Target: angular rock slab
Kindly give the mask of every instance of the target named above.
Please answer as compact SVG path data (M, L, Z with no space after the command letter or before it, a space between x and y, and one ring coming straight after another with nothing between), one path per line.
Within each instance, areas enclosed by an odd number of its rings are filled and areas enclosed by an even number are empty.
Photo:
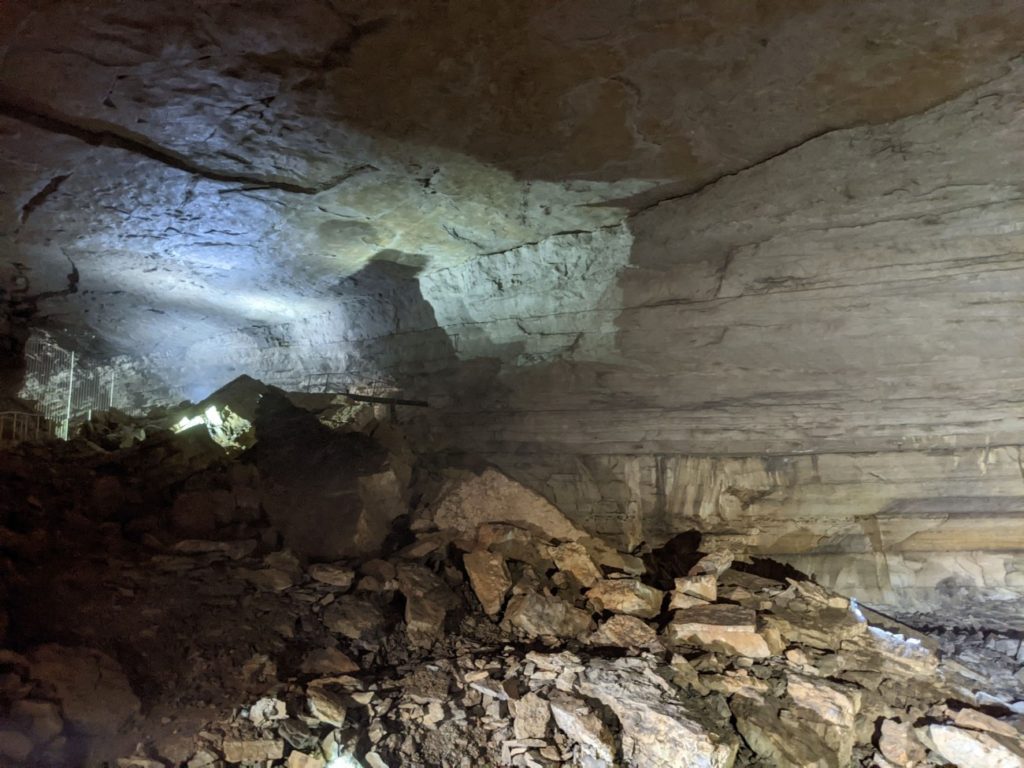
M964 729L955 726L934 724L918 730L925 740L930 741L941 756L959 768L1024 768L1024 746L1019 739L1010 739L1001 735Z
M438 576L422 565L402 563L397 570L397 579L401 590L406 599L405 612L406 630L411 645L418 647L427 647L443 636L443 625L447 611L458 603L451 590Z
M766 658L773 655L765 638L756 631L756 613L751 609L725 604L715 604L679 610L665 630L666 641L671 644L687 644L751 658Z
M598 582L586 592L586 597L597 610L629 615L641 618L652 618L659 615L665 592L644 584L637 579L608 579Z
M515 702L515 715L513 723L513 731L516 739L543 739L546 734L551 715L549 703L534 692L529 692Z
M755 699L735 695L729 704L736 719L736 727L746 743L754 752L776 768L848 768L849 762L843 763L815 730L808 728L802 718L786 710L780 710L780 702L766 697Z
M285 746L281 740L271 739L226 739L223 743L224 756L228 763L248 763L259 762L282 759Z
M543 534L550 538L566 541L574 541L586 535L546 499L493 469L488 469L480 475L453 479L447 483L434 510L434 522L440 529L449 528L469 532L475 531L478 525L485 523L511 523Z
M717 576L712 573L699 573L684 577L675 578L675 594L699 599L708 602L715 602L717 598Z
M372 643L378 641L383 631L385 620L380 608L368 601L351 595L344 595L324 609L322 617L323 623L329 630L352 640L364 643Z
M134 693L124 672L116 661L102 652L90 648L44 645L29 653L31 677L53 688L60 702L65 720L80 731L93 736L112 735L140 710L141 703Z
M569 573L585 587L591 587L603 578L602 572L597 566L584 546L576 542L567 542L551 549L550 554L555 564L559 570Z
M628 648L642 648L657 643L657 635L656 630L637 617L625 615L615 615L600 625L588 640L589 645Z
M485 612L491 616L497 615L501 609L508 591L513 584L504 557L498 554L484 550L477 550L464 554L463 561L472 587Z
M326 584L337 587L342 590L347 590L352 584L356 575L353 570L337 564L317 563L309 566L307 570L308 574L313 580Z
M283 394L268 390L259 403L255 425L259 441L255 449L259 477L260 503L290 549L303 557L332 560L353 556L365 557L376 554L389 532L393 519L408 511L404 486L389 465L388 451L373 439L360 433L340 433L323 426L313 414L292 405Z
M842 765L850 762L855 741L855 719L861 708L861 691L854 687L841 685L824 680L788 673L787 678L787 693L797 706L808 713L807 722L835 754Z
M732 768L740 743L730 734L720 734L702 724L690 710L657 681L630 666L627 659L616 662L593 661L585 671L579 688L582 694L599 700L614 712L621 725L622 755L625 765L637 768Z
M545 636L561 638L577 637L589 631L593 624L591 614L573 606L559 598L537 593L529 593L515 596L509 601L504 620L531 636Z
M915 765L923 762L927 754L926 750L915 735L912 725L908 723L900 723L894 720L887 719L882 722L878 741L879 749L884 757L894 765L901 766Z
M615 740L605 723L597 716L586 702L574 696L560 692L552 694L549 702L552 715L558 728L572 741L581 745L598 759L610 763L615 757Z

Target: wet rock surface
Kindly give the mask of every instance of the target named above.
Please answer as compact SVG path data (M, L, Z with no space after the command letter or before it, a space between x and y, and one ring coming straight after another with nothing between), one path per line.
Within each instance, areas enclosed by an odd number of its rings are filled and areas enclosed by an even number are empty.
M720 550L677 560L662 558L657 573L552 515L537 514L538 497L492 469L483 475L434 469L428 456L403 473L406 503L372 553L318 558L293 549L267 508L236 501L258 497L265 476L257 458L288 447L289 429L258 429L256 445L230 453L193 431L151 434L127 447L72 441L0 454L0 566L5 574L7 634L0 655L0 762L16 766L100 766L106 761L121 768L324 767L339 759L364 768L501 765L606 768L773 766L1014 766L1024 759L1024 692L1016 681L949 640L920 634L810 581L759 576L741 555ZM183 499L219 499L205 538L181 523ZM308 490L338 488L340 477L309 475ZM120 506L110 510L111 478L116 479ZM100 482L104 493L80 493ZM370 457L393 455L373 446ZM491 505L486 489L500 489Z

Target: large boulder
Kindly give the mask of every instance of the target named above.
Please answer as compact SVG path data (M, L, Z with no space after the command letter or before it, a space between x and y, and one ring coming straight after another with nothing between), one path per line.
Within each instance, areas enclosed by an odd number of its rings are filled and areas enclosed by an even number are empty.
M504 620L530 637L572 638L581 636L589 632L593 626L591 614L572 605L559 597L533 592L513 596L509 601Z
M499 554L483 550L476 550L465 554L463 560L471 585L485 612L493 617L500 611L506 595L512 584L510 574L504 558Z
M64 719L78 731L91 736L108 736L114 734L140 711L140 703L121 667L114 659L95 649L48 644L37 648L28 655L31 677L50 690L59 702Z
M637 579L622 578L601 580L586 592L586 597L597 610L629 615L642 618L653 618L660 613L664 595L662 591L644 584Z
M752 751L776 768L845 768L850 764L841 762L837 754L814 729L808 727L801 716L781 707L780 701L768 698L756 699L738 695L732 698L730 705L735 718L736 728Z
M585 671L579 689L586 696L599 700L613 711L621 725L622 756L625 765L640 768L732 768L740 744L733 735L720 733L673 695L670 686L644 670L642 662L634 665L632 659L622 659L614 662L593 660Z
M560 691L551 695L549 704L552 715L558 728L572 741L580 745L585 755L609 763L614 759L616 748L614 737L606 725L585 701Z
M263 507L291 550L302 556L327 560L376 554L390 531L394 519L407 511L406 489L390 466L388 452L370 437L359 433L337 433L322 425L314 415L291 404L283 394L271 390L264 394L256 413L256 461L260 476L260 496Z
M756 612L751 609L729 604L715 604L694 607L677 611L665 631L667 643L691 645L729 654L757 658L765 658L771 655L771 650L763 635L757 632Z
M438 527L473 532L483 523L508 523L531 530L551 539L574 541L586 537L586 533L578 528L553 505L542 496L493 469L488 469L479 475L463 473L452 476L445 484L433 509L434 521Z
M1018 738L1009 738L1000 734L989 733L961 728L950 725L933 724L917 730L920 737L929 744L947 761L960 768L1024 768L1024 743Z
M422 565L403 563L397 567L397 580L401 591L405 598L405 613L406 631L410 644L415 647L428 647L434 642L442 639L444 622L447 611L458 604L457 598L447 585L438 576Z

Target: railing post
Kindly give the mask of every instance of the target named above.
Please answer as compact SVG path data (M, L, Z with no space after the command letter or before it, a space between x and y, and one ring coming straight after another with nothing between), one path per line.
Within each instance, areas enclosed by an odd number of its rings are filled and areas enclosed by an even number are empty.
M70 424L75 363L75 352L71 351L70 356L69 377L67 399L64 424L64 439L69 441L70 435Z

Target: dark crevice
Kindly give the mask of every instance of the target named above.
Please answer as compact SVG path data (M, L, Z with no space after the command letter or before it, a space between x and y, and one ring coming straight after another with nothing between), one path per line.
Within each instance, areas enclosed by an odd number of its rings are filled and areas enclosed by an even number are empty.
M41 301L61 296L65 296L77 293L80 280L80 274L73 260L65 253L66 257L72 270L66 275L67 287L61 290L47 291L37 294L24 297L24 302L32 306L34 315L36 305Z
M627 219L636 217L665 203L674 202L699 195L729 178L741 176L828 135L866 127L869 123L855 122L848 125L826 127L787 145L781 149L740 168L722 173L711 179L697 185L688 187L679 192L656 198L652 201L642 202L645 198L650 201L649 195L657 194L655 189L648 194L642 193L631 198L606 201L600 206L624 206L630 208Z
M54 177L22 207L21 220L21 224L24 225L33 212L47 200L52 195L57 192L62 184L69 178L71 174L65 174Z
M373 165L363 164L318 184L310 185L252 174L230 173L203 167L179 152L153 144L144 136L130 134L117 126L86 127L61 116L49 114L45 108L17 103L6 96L0 96L0 115L28 124L45 131L75 138L91 146L121 149L155 161L172 168L216 182L244 185L243 188L257 185L263 188L296 194L315 195L330 190L357 174L377 169Z

